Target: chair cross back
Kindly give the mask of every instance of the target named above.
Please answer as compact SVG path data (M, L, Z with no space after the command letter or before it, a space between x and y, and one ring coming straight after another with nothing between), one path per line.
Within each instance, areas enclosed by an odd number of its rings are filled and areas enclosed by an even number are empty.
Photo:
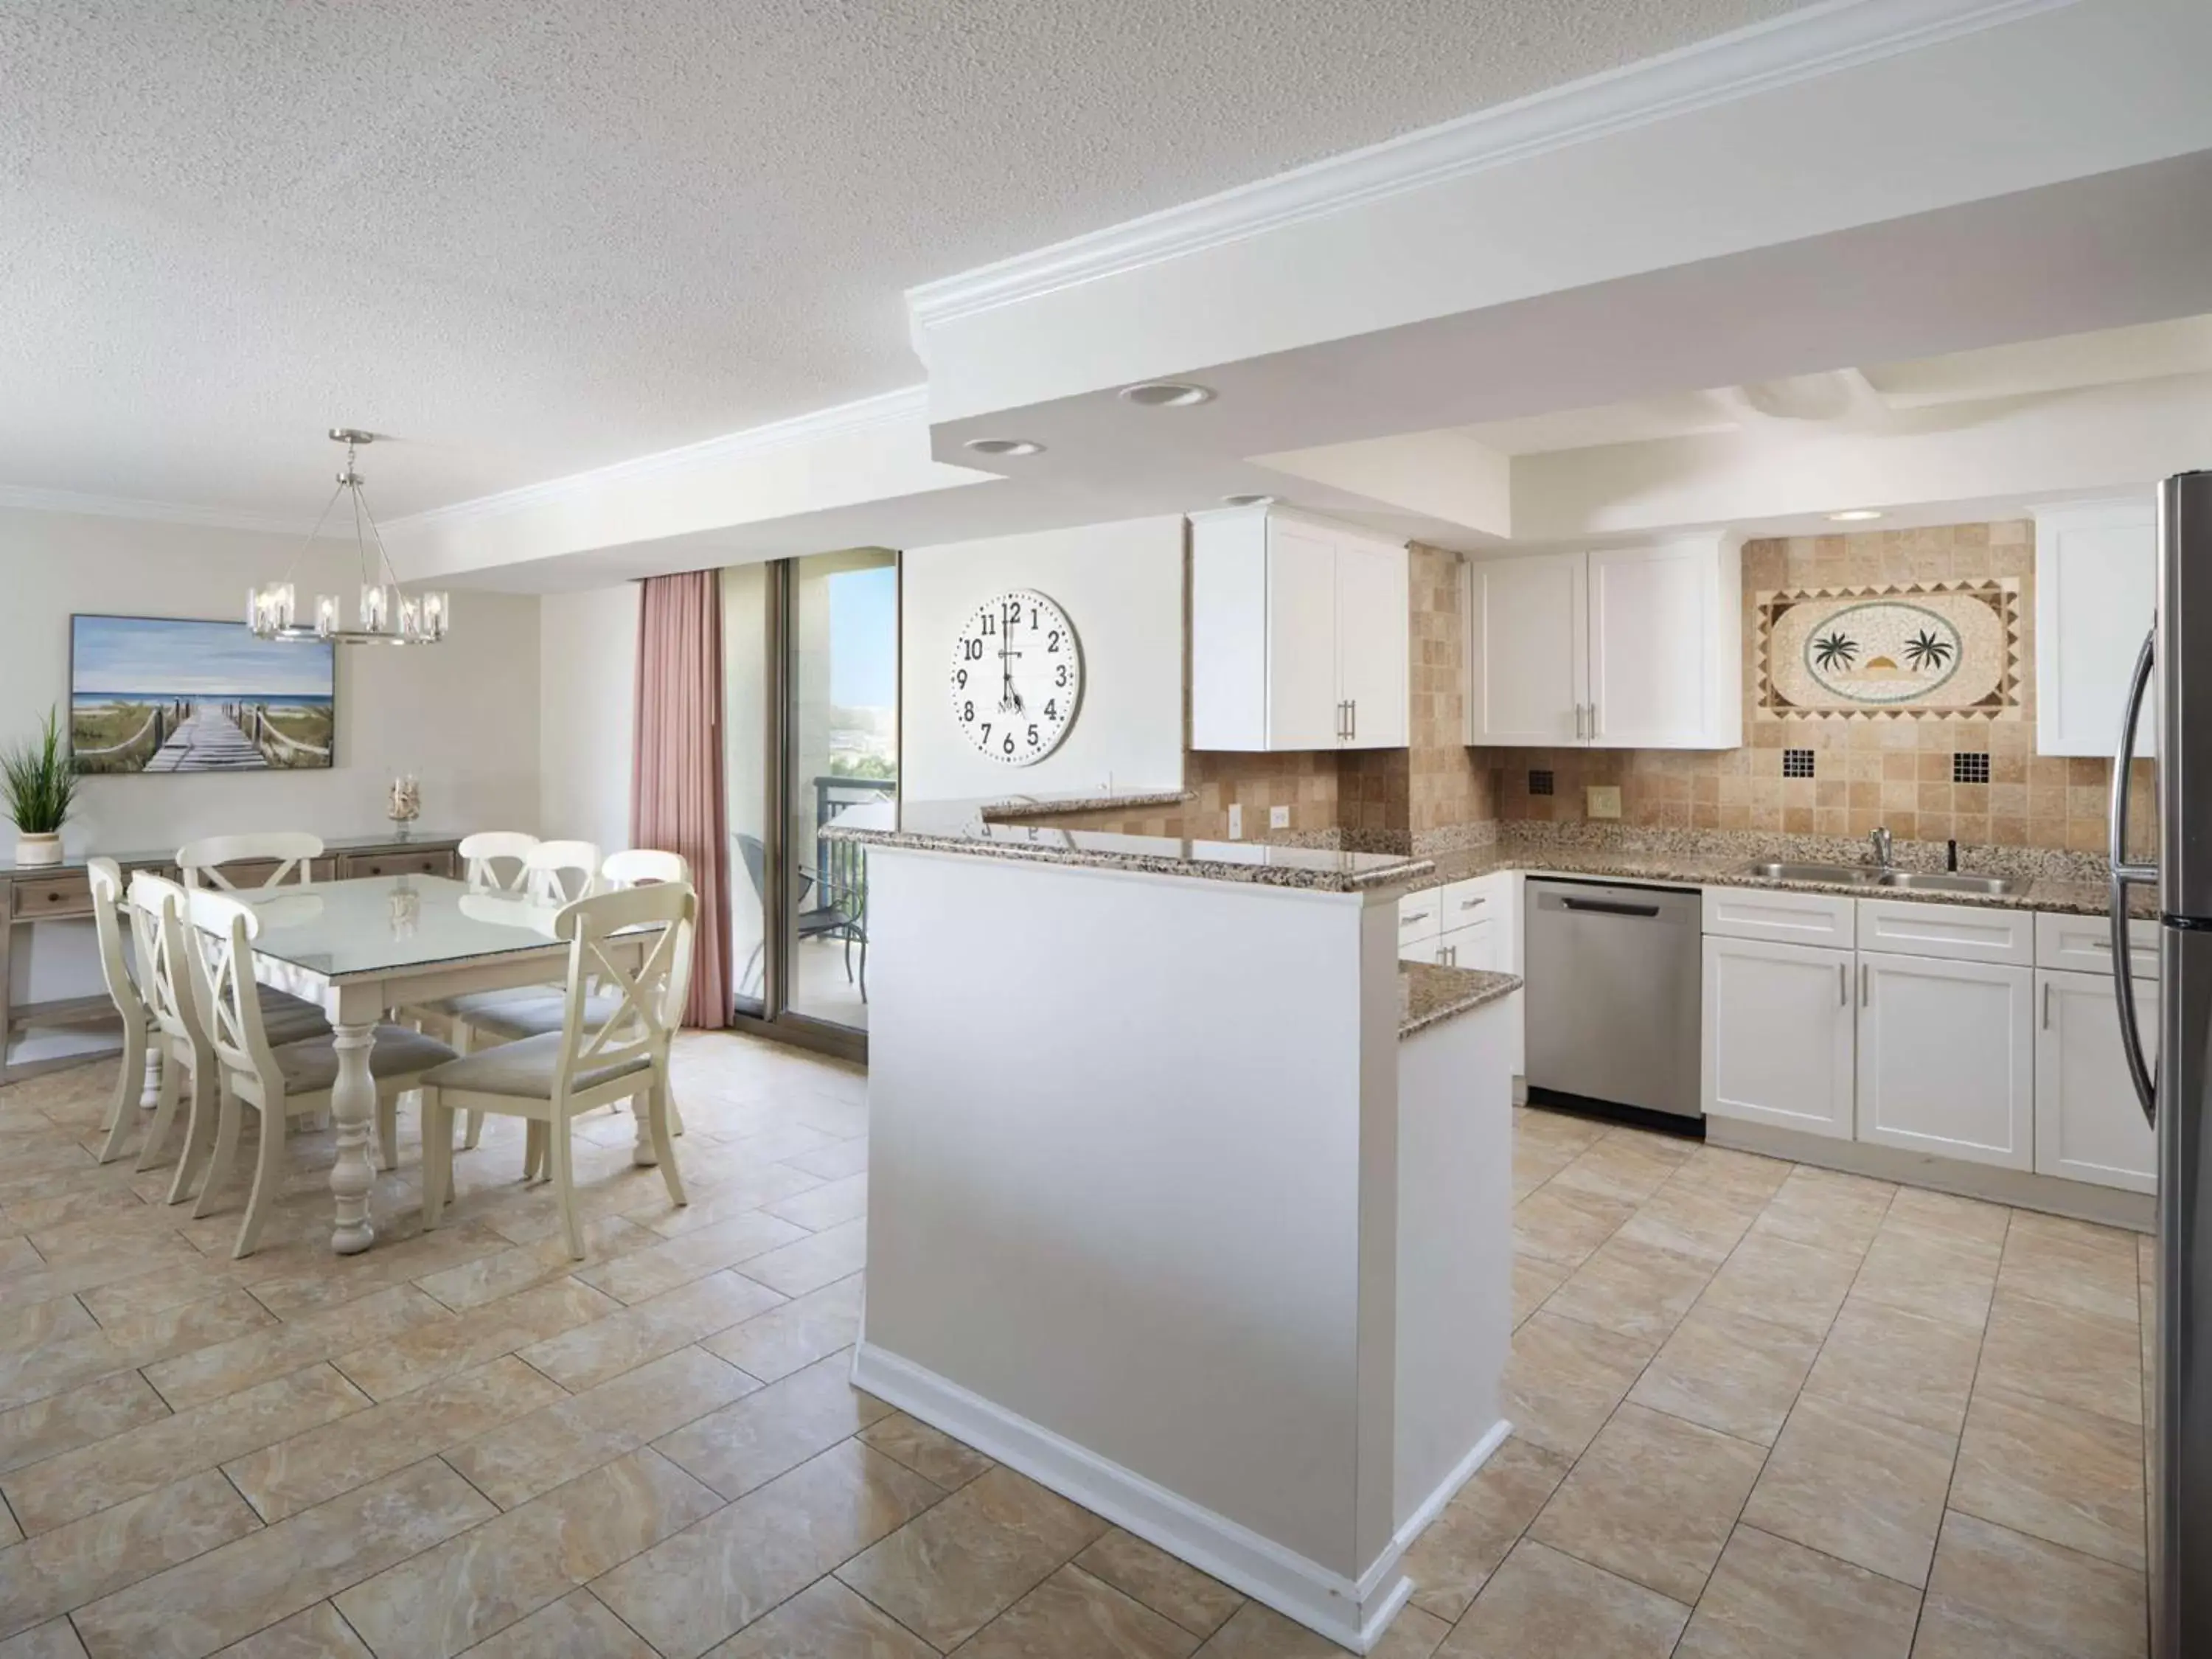
M325 852L321 838L306 832L276 832L230 836L208 837L180 847L177 858L185 888L210 887L223 891L249 890L254 886L273 888L291 878L304 884L312 879L312 862ZM242 889L223 872L223 865L273 860L276 868L262 881Z
M696 918L696 897L688 884L662 884L591 896L568 904L555 918L555 935L572 942L562 1036L562 1073L567 1075L664 1054L675 1029L672 1013L679 969L688 958L688 937ZM592 985L620 1000L609 1018L594 1030L586 1026L586 1000ZM624 966L623 945L638 943L656 923L659 928L635 972Z
M149 1000L132 973L123 951L122 942L127 905L125 885L118 866L112 860L96 856L88 861L88 879L93 900L97 940L104 977L110 997L127 1021L133 1007L144 1015Z
M177 883L142 872L133 875L129 891L135 949L139 966L139 988L155 1023L166 1033L198 1046L207 1040L191 999L191 966L182 921L188 907L188 890Z
M529 890L531 854L542 844L537 836L520 832L488 831L474 833L460 841L458 850L470 890L478 892L523 894ZM511 871L503 874L499 867L502 864L512 866Z
M598 846L586 841L554 841L539 842L527 854L524 876L525 890L532 896L548 902L566 903L589 896L595 890L601 857Z
M195 1006L208 1041L227 1066L266 1076L276 1069L268 1039L258 982L252 972L252 940L258 935L260 919L252 908L220 892L196 889L186 895L188 915L172 912L172 924L180 936L175 947L184 950L189 963Z

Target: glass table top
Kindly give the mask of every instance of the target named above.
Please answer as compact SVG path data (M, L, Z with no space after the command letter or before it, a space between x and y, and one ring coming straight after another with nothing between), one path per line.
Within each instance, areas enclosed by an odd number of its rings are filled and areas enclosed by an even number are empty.
M508 894L471 891L463 881L414 875L374 878L260 890L231 895L254 908L262 925L254 946L260 955L334 979L566 947L552 933L561 905Z

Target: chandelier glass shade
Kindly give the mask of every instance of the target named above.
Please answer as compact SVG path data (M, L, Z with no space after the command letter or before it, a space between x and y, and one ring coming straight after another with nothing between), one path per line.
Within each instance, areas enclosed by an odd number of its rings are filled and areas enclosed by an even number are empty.
M445 592L408 592L400 586L362 492L364 482L355 464L356 447L372 442L375 434L357 428L331 428L330 438L346 446L346 465L337 477L337 488L283 579L250 590L246 623L261 640L406 645L435 643L446 638L451 615L450 598ZM316 592L310 615L302 619L295 578L301 561L312 548L341 497L350 496L358 560L359 592L356 627L345 628L340 594Z

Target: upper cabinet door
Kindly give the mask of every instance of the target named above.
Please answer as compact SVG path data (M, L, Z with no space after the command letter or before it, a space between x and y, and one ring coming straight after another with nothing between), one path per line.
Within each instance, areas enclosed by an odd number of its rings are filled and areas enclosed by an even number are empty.
M1338 691L1347 706L1347 746L1364 749L1406 747L1408 743L1408 670L1410 626L1409 555L1404 547L1346 538L1336 547Z
M1518 746L1568 746L1583 739L1587 680L1587 555L1571 553L1468 563L1468 744Z
M1741 743L1741 559L1733 543L1703 539L1660 547L1594 552L1589 555L1589 659L1587 722L1592 741L1602 747L1731 748Z
M2037 750L2040 754L2111 757L2116 751L2129 678L2153 619L2156 538L2154 503L2147 491L2140 498L2069 505L2037 513L2035 548ZM2135 753L2141 757L2154 751L2154 723L2147 713L2136 732Z
M1291 520L1269 522L1267 576L1267 748L1278 751L1340 747L1341 714L1337 672L1338 630L1337 541L1330 535Z

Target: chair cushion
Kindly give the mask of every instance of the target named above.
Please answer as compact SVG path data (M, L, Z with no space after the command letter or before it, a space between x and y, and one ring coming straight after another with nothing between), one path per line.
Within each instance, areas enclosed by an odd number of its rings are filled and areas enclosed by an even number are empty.
M456 1051L448 1045L403 1026L387 1024L376 1025L369 1060L371 1076L380 1081L412 1077L454 1059ZM333 1036L328 1034L276 1047L273 1051L289 1095L325 1091L334 1085L338 1068Z
M320 1006L270 987L259 987L259 999L264 1030L271 1045L281 1045L326 1034L331 1028Z
M407 1012L431 1014L471 1024L479 1024L477 1016L514 1004L559 998L564 994L562 984L557 982L466 994L410 1006Z
M507 1041L561 1032L565 1020L566 1000L564 993L528 998L516 997L499 1006L480 1008L465 1016L465 1023L473 1030ZM596 1030L617 1017L624 1001L619 994L601 993L586 997L584 1019L586 1030Z
M422 1079L424 1086L529 1099L550 1101L562 1046L562 1035L557 1030L472 1054L441 1065ZM572 1092L581 1093L649 1070L648 1061L639 1056L624 1062L587 1066L572 1079Z

